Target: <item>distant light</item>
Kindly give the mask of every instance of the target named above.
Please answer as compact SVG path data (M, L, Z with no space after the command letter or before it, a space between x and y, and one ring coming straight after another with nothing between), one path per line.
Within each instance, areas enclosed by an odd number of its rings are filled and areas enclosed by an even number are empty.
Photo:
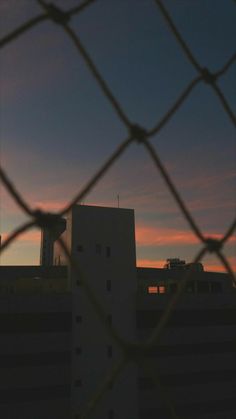
M162 294L166 293L166 287L162 285L160 286L148 286L148 294Z
M157 294L158 292L158 287L156 286L149 286L148 289L148 293L151 294Z
M166 287L164 286L159 286L159 294L164 294L166 291Z

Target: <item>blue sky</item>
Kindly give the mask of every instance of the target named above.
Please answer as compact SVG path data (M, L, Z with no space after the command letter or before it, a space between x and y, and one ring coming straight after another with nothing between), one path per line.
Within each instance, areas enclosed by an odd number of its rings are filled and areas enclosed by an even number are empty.
M34 207L40 206L49 210L59 210L89 179L128 133L90 73L71 41L57 24L47 21L40 24L3 48L1 54L1 163L19 190ZM71 20L71 25L78 35L114 94L131 120L149 129L157 123L197 73L186 58L166 24L153 0L99 0ZM173 179L175 184L204 233L218 236L224 233L235 216L236 169L235 132L232 124L211 88L203 83L198 85L169 122L151 141ZM142 146L133 144L84 200L85 204L116 206L119 193L121 206L135 208L136 219L137 255L140 264L147 266L158 266L168 257L180 257L190 261L194 256L199 246L156 169ZM234 1L200 0L165 1L165 5L200 64L214 72L221 68L235 50L235 5ZM2 36L42 11L36 1L3 0L0 5ZM39 259L39 234L35 231L23 236L2 255L2 264L37 264ZM1 187L1 232L4 237L26 218ZM231 106L235 110L235 87L236 64L218 82ZM226 246L226 254L235 265L235 240ZM54 3L66 9L81 2L75 1L55 1ZM212 257L204 261L209 268L218 269L218 261Z

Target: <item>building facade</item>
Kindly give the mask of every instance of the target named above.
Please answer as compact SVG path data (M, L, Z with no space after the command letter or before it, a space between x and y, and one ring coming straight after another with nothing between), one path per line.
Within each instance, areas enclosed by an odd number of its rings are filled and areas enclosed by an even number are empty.
M236 381L236 290L232 288L232 283L228 275L219 273L205 272L196 270L192 274L180 299L160 339L153 344L146 356L146 362L152 374L148 375L140 371L138 381L139 419L147 418L152 419L159 417L163 419L173 417L173 410L178 418L217 419L234 419L236 412L235 399ZM153 269L139 268L138 273L138 292L136 314L137 333L140 343L155 335L155 329L164 311L177 291L183 277L184 269ZM158 377L161 389L153 379L153 375Z
M87 410L91 396L96 393L114 364L122 358L122 351L113 339L106 326L109 322L115 328L119 335L128 340L135 340L136 264L134 226L134 210L111 208L106 208L90 206L74 206L68 215L66 228L63 237L81 274L79 276L70 265L69 270L72 289L72 384L71 397L72 405L71 409L73 418ZM106 393L96 408L93 414L98 419L136 419L138 414L137 407L137 370L134 366L129 365L120 375L113 386ZM95 303L91 303L83 283L83 279L88 283L95 297L103 311L103 322L96 309ZM54 259L64 262L63 255L60 248L56 245Z
M155 334L155 328L165 309L176 292L186 271L190 266L176 259L167 261L166 269L136 268L134 222L134 210L85 206L73 206L60 232L78 269L73 268L53 238L49 247L44 244L44 267L0 267L0 321L1 343L0 416L9 419L58 419L79 418L89 410L89 402L98 392L114 366L122 357L122 349L108 328L112 325L119 335L130 342L144 342ZM94 419L162 419L176 417L186 419L235 419L236 365L236 293L227 274L204 272L202 266L192 267L193 272L182 296L159 340L155 342L145 354L145 369L131 361L118 377L113 384L107 387L104 395L89 416ZM89 284L92 294L88 299L88 291L84 281ZM96 308L97 301L102 310Z
M65 419L69 417L70 408L71 380L71 332L72 326L71 303L71 293L50 293L43 294L38 292L25 294L22 289L7 294L6 290L0 296L0 417L6 419L50 419L54 418Z

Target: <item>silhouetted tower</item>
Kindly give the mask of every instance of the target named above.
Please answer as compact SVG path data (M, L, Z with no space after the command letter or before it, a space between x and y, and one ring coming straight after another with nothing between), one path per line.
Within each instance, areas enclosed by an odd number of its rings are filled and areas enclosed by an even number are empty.
M40 265L43 266L50 266L54 264L54 243L57 238L61 235L66 228L66 220L62 218L61 219L58 223L54 233L53 233L47 229L42 229L41 232L41 239L40 260Z

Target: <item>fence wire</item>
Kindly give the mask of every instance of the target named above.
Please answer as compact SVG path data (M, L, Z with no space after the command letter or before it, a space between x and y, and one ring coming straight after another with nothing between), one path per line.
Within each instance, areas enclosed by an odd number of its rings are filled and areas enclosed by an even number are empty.
M24 198L14 182L10 180L6 171L0 165L0 178L5 188L23 212L29 217L29 221L21 225L10 234L2 243L0 253L6 250L15 239L25 232L36 226L41 229L48 229L52 234L59 219L71 210L73 205L82 201L108 171L115 162L135 143L141 144L150 157L172 196L196 237L202 245L192 262L195 263L200 262L207 253L213 253L219 260L232 279L232 283L236 287L236 279L232 267L223 252L224 247L236 229L236 217L220 240L212 237L206 237L197 224L175 185L172 179L149 139L159 134L162 129L178 111L187 98L198 84L204 83L211 88L222 105L222 109L233 125L236 126L236 119L232 109L217 82L230 68L236 61L236 52L216 72L212 72L198 62L188 44L181 34L162 0L153 0L157 6L170 31L175 38L178 45L196 71L196 77L186 83L186 87L178 98L170 105L168 110L153 128L148 129L138 124L133 124L129 119L122 106L112 92L86 48L82 43L78 35L69 24L74 15L81 13L88 7L92 7L96 0L85 0L69 10L63 10L56 5L40 0L38 2L42 8L42 13L29 20L4 37L0 41L0 47L4 47L37 25L48 20L60 25L65 34L69 37L105 96L121 121L127 129L127 136L98 170L91 177L84 187L80 189L66 206L56 213L49 213L38 209L34 210ZM168 389L162 385L157 369L153 372L144 359L151 347L159 343L163 332L182 294L187 282L192 276L192 269L186 272L180 282L180 286L167 305L158 323L145 343L129 342L123 339L112 325L107 322L107 315L94 292L88 283L76 260L73 259L65 242L59 237L58 242L65 254L74 272L83 286L86 294L100 320L106 327L110 336L122 350L123 355L119 361L114 364L102 383L98 384L96 392L91 397L83 412L77 415L76 418L83 419L88 419L110 386L124 369L128 363L134 362L149 375L158 389L166 406L170 418L177 418L175 407L168 393Z

